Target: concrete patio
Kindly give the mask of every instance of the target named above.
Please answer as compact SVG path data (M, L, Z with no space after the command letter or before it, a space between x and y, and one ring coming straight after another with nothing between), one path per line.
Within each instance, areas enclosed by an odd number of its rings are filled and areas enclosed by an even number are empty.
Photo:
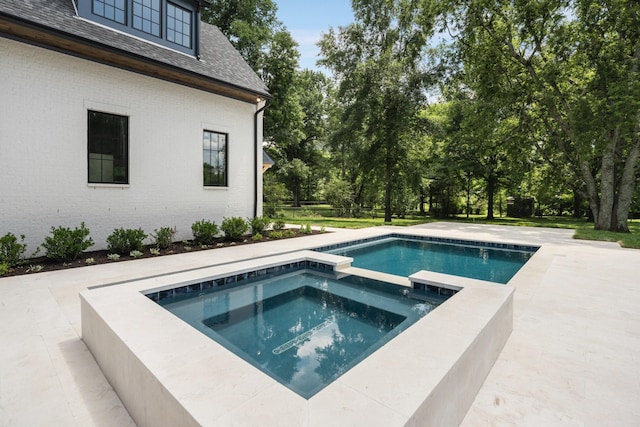
M415 227L431 235L472 240L499 240L544 246L536 256L544 261L526 265L507 286L515 286L514 331L462 424L466 426L561 426L640 426L640 265L640 251L622 249L616 244L572 240L570 230L440 223ZM236 261L315 247L343 240L366 237L378 229L336 230L332 233L244 246L0 279L0 426L126 426L134 424L81 339L79 292L86 288Z

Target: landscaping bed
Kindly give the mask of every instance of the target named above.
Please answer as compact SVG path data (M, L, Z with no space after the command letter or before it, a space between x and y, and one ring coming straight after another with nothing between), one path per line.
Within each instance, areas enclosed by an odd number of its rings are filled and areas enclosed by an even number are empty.
M80 267L112 263L119 263L139 259L166 256L177 254L210 250L232 246L247 245L268 241L294 238L323 233L325 231L311 230L303 230L296 228L287 228L275 238L270 236L271 232L266 232L264 236L257 239L249 235L240 240L230 241L223 238L216 239L215 243L208 245L200 245L192 241L173 242L169 248L157 250L156 245L144 245L139 256L122 255L117 259L107 250L85 251L76 260L69 262L58 262L46 257L40 257L27 259L20 265L12 267L2 277L7 277Z

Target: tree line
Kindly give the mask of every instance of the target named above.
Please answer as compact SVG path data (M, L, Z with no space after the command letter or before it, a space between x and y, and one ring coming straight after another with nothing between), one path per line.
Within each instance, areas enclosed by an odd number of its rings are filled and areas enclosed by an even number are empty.
M592 219L595 229L627 232L629 212L640 212L639 176L640 141L640 3L619 0L352 0L354 23L325 31L320 42L322 72L299 68L297 44L276 16L277 6L272 0L213 0L202 19L219 27L268 86L274 99L265 112L264 135L267 150L276 166L264 175L266 207L286 198L298 207L304 199L329 201L342 215L363 215L377 207L384 209L385 222L412 211L439 216L485 212L489 218L510 208L513 215L570 213Z

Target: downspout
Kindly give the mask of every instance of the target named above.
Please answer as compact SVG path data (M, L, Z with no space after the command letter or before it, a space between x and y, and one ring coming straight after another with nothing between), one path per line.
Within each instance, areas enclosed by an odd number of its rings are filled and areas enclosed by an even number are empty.
M196 59L199 60L201 59L200 52L200 46L201 24L201 6L199 1L196 5L196 13L195 32L196 36L194 38L195 42L194 51Z
M258 137L258 115L267 108L270 104L270 100L271 99L267 98L264 105L255 112L254 117L254 204L253 217L257 217L258 198L259 194L258 189L258 185L262 185L262 182L258 183L258 168L262 166L259 163L259 157L258 153L262 151L257 148L261 147L261 141L259 146Z

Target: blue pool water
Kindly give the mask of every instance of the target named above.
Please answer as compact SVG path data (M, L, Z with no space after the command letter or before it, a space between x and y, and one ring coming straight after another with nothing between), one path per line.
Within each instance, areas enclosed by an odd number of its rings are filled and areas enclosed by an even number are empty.
M349 247L349 246L328 251L331 253L350 257L354 259L352 266L367 269L403 276L408 276L421 270L425 270L506 284L527 261L532 256L534 252L526 250L513 250L425 241L394 237Z
M444 301L447 297L353 276L338 279L305 270L238 286L227 285L206 293L194 293L192 297L166 298L159 302L168 310L305 398L309 398Z

